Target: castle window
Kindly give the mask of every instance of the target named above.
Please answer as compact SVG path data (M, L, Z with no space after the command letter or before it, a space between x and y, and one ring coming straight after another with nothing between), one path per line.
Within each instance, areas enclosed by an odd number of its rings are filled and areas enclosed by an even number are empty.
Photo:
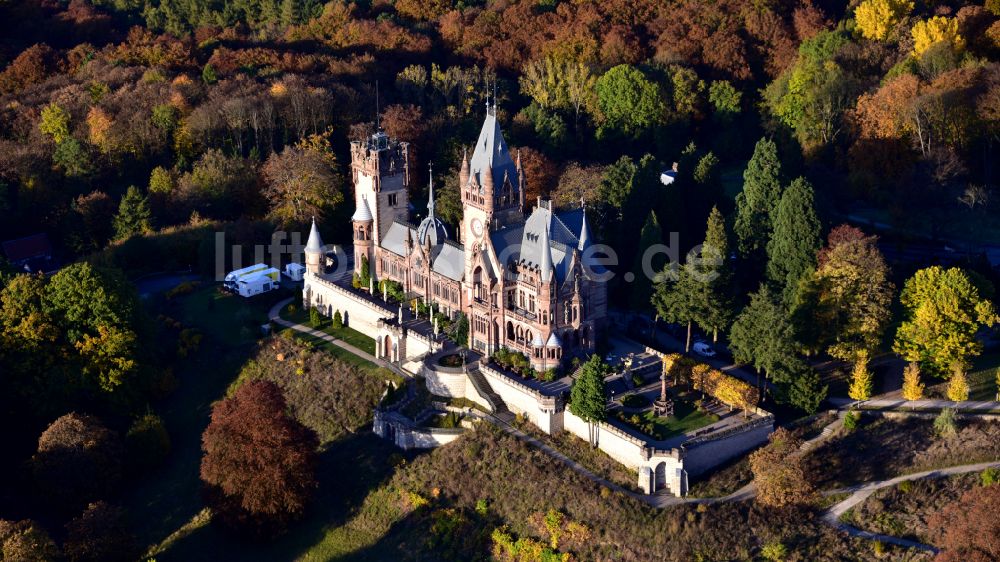
M397 204L397 194L393 193L392 193L388 195L388 204L394 208Z

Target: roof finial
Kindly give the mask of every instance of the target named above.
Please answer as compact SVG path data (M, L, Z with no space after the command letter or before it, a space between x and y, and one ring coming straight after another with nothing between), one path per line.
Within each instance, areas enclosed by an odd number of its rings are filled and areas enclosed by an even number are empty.
M429 196L427 208L428 208L428 217L433 220L435 216L435 210L434 193L432 171L433 173L433 164L429 162Z
M494 111L494 115L496 115L498 105L497 86L497 79L494 75L493 84L493 92L494 106L493 104Z

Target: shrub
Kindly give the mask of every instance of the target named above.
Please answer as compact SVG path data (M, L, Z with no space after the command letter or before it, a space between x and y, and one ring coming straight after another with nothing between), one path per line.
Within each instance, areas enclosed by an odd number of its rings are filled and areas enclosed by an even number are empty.
M897 485L897 487L901 492L905 494L909 494L913 490L914 484L912 480L904 480Z
M161 418L155 414L149 413L134 421L128 431L125 440L126 461L130 471L134 473L160 465L170 452L171 444L169 435Z
M318 309L313 307L314 308L310 308L309 314L310 324L313 328L320 328L323 322L322 317Z
M190 295L200 284L198 281L185 281L167 291L165 295L167 299L172 299L178 296Z
M955 415L955 410L950 408L944 408L941 412L935 419L933 424L935 432L939 437L948 438L955 436L958 430Z
M761 557L771 562L783 562L787 556L788 553L787 548L784 544L777 540L773 540L764 545L761 550Z
M80 509L89 502L104 496L112 491L120 478L122 449L118 435L104 427L97 419L92 416L70 413L55 420L39 437L37 453L32 457L32 466L36 482L46 498L59 508L74 510Z
M844 421L843 426L846 431L851 432L857 429L860 418L860 413L853 410L846 412L844 417Z
M122 509L100 501L89 505L85 511L66 525L67 533L64 548L67 558L74 561L114 562L134 560L137 554L135 537L128 531L125 521L124 513Z
M332 327L337 330L341 330L344 326L343 322L343 318L340 311L338 309L334 314L332 321Z
M981 484L985 487L1000 483L1000 468L994 467L988 467L980 474Z

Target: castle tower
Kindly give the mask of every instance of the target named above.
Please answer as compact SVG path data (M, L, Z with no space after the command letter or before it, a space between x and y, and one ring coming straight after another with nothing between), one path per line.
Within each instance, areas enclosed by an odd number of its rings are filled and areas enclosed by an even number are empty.
M367 203L373 221L372 236L372 246L380 246L382 239L393 222L398 219L404 221L408 220L408 188L409 184L408 163L408 144L391 138L383 131L379 130L366 140L351 142L351 167L354 186L356 209Z
M304 250L306 270L307 274L317 275L322 272L322 263L324 251L323 247L323 243L316 224L315 218L313 218L310 233Z
M367 258L369 265L369 272L374 271L374 246L373 231L374 219L367 201L367 197L362 197L352 217L354 250L354 272L360 275L362 266L362 257Z
M463 209L461 238L466 254L466 276L470 277L474 254L477 248L482 248L485 239L502 225L524 220L520 208L521 174L512 158L496 117L496 107L487 104L486 116L470 161L463 160L460 175Z

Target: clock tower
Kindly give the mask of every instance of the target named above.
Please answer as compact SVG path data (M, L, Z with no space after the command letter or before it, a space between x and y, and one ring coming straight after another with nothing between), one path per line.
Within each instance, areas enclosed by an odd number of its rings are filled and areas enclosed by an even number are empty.
M515 162L503 137L496 115L496 106L487 105L486 118L470 159L466 151L463 157L459 176L463 210L461 241L465 249L466 278L471 280L476 261L476 254L488 248L489 234L505 225L523 221L524 197L524 177L519 156Z

